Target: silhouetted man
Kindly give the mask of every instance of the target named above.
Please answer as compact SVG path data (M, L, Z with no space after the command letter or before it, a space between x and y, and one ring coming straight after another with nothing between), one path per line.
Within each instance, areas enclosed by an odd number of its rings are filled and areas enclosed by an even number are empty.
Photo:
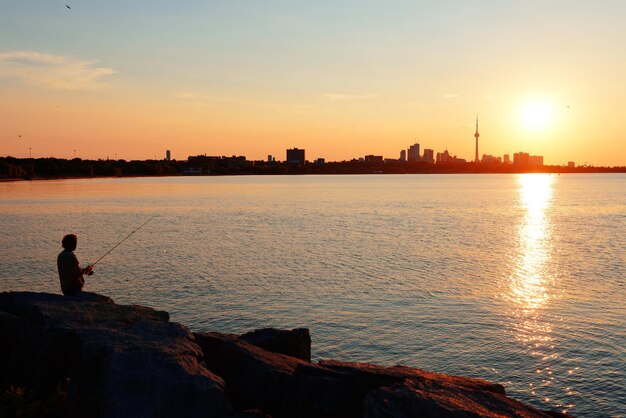
M82 269L73 251L77 248L77 236L73 234L67 234L62 240L62 245L64 249L58 256L57 260L57 264L61 286L63 294L67 296L74 295L81 292L85 282L83 275L85 274L92 275L92 265Z

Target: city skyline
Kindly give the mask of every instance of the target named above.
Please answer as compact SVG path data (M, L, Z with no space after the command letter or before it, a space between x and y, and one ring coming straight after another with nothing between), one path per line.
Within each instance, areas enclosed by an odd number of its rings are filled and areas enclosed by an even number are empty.
M237 1L221 4L194 2L173 6L164 2L98 3L90 0L69 6L37 1L0 5L0 155L69 157L145 159L163 155L163 149L172 149L173 157L209 153L216 155L238 154L261 160L268 154L281 155L288 144L298 143L311 157L339 161L374 152L394 159L407 142L420 142L437 151L448 148L467 161L474 160L476 113L480 115L480 154L502 155L522 150L544 156L546 164L586 163L601 166L626 165L626 126L620 121L626 110L626 83L621 76L626 70L622 23L626 18L626 5L616 1L603 2L603 7L591 4L524 2L422 5L395 1L384 7L375 2L345 2L298 4L273 1L262 5Z

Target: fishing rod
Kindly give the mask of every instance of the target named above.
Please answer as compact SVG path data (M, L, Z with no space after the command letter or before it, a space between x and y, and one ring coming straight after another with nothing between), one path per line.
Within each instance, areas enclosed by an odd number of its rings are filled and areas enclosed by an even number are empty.
M119 242L112 248L108 251L94 263L89 266L93 268L99 261L100 261L131 236L145 225L150 221L156 217L158 215L154 215L133 231L122 240Z

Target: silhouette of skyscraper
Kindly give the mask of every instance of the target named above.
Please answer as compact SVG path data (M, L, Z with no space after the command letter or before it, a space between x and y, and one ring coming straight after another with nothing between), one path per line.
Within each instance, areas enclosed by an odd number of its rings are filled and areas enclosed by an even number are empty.
M475 160L474 160L477 164L479 161L478 142L479 135L480 137L478 130L478 115L476 118L476 130L474 135L475 137Z
M303 149L294 148L292 149L287 149L286 154L286 159L287 163L292 164L304 164L305 162L305 150Z
M420 161L420 144L416 143L415 144L410 146L408 150L408 161L412 162L419 161Z

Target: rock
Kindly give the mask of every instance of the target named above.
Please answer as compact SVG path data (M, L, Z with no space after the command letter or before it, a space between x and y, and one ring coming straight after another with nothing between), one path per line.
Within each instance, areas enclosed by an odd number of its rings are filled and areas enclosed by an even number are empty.
M219 417L231 414L230 404L225 397L223 380L206 369L203 364L203 353L187 329L178 323L169 323L169 314L144 307L115 305L110 299L96 295L83 295L76 297L31 293L1 293L0 298L0 333L5 341L11 341L10 347L2 352L0 370L5 370L1 386L15 385L50 392L60 387L67 391L69 405L76 416L116 417L180 417ZM20 321L21 327L16 330L15 321Z
M241 335L239 339L271 352L283 354L309 362L311 361L311 338L308 328L299 328L291 330L282 330L270 328L266 328L257 330Z
M293 374L286 399L284 417L300 417L305 418L312 417L350 417L359 416L360 406L362 400L352 387L352 381L347 373L332 370L313 364L305 364L299 366Z
M322 361L317 365L299 365L293 375L285 415L291 417L357 417L366 416L370 418L387 417L501 416L548 417L548 414L522 404L505 396L503 387L483 380L433 373L402 366L386 367L360 363L352 363L333 361ZM422 394L424 399L420 398L416 394Z
M263 329L240 336L213 332L192 334L182 325L170 322L168 313L144 307L116 305L111 299L95 294L84 294L74 297L25 292L21 293L0 293L0 392L17 401L27 390L40 396L36 415L107 417L158 417L301 418L326 417L330 418L443 417L564 417L556 412L543 412L506 397L503 386L482 380L434 373L402 366L387 367L368 364L325 360L315 364L310 363L310 336L306 328L287 331ZM55 403L57 413L41 410L42 406Z
M407 380L399 384L389 387L382 387L369 393L364 400L362 418L409 418L416 417L433 418L444 417L459 418L482 417L534 417L567 416L560 414L543 412L522 404L496 392L476 390L465 386L458 386L446 382L428 383L411 380Z
M363 382L366 387L376 387L389 385L409 379L422 382L429 383L437 382L457 385L481 391L497 393L504 395L506 391L502 385L493 383L480 379L456 376L433 372L426 371L400 365L388 367L364 363L343 362L332 360L323 360L318 363L328 369L345 372Z
M228 342L233 342L237 340L238 336L235 334L227 334L216 332L208 332L204 333L192 333L197 344L201 347L204 356L206 360L214 359L216 355L224 346Z
M227 393L236 410L258 409L274 416L282 416L285 397L293 374L298 365L307 363L301 360L281 354L270 352L229 335L216 333L195 334L196 340L203 349L207 366L212 372L222 377L226 383Z

